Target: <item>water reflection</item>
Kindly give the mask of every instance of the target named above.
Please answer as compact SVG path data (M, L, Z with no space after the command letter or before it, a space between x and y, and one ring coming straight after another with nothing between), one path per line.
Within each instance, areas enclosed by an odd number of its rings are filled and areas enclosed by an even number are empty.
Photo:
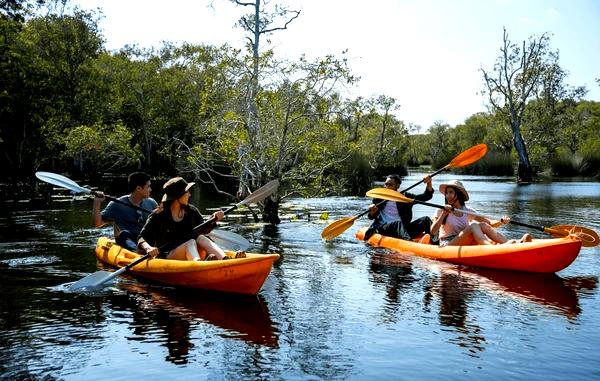
M581 312L581 308L578 295L594 293L598 286L598 276L582 276L562 277L554 273L550 274L533 274L483 269L462 268L457 270L457 276L471 279L479 288L497 293L502 296L507 294L525 301L532 302L548 308L548 311L561 315L571 320L576 319ZM456 271L448 269L443 272Z
M374 253L371 257L369 262L370 280L374 283L383 285L385 288L385 304L382 313L383 322L390 323L397 322L403 295L411 292L417 280L414 273L410 257L398 255L389 255L385 253Z
M132 311L132 319L129 325L134 335L129 337L130 340L150 341L154 342L161 337L168 350L165 360L178 364L186 364L189 360L190 351L194 346L191 339L191 331L200 323L207 323L222 330L216 334L224 338L238 339L248 343L276 348L278 344L278 333L271 319L267 304L261 297L198 292L197 290L181 290L143 285L136 282L122 282L119 287L126 292L128 298L118 298L112 301L114 310L120 308Z
M581 313L580 296L595 294L598 287L598 276L574 276L562 277L556 274L537 274L469 268L420 259L386 250L380 252L373 250L369 261L370 281L385 288L385 305L382 312L385 323L397 323L402 306L414 301L408 296L423 293L423 311L429 311L433 308L438 308L437 315L440 324L456 333L449 341L465 349L469 356L479 357L479 353L485 350L487 343L483 328L477 321L477 313L469 314L469 308L480 309L482 304L501 303L505 299L514 299L544 307L546 311L552 314L565 317L570 322L575 322Z
M332 242L323 242L319 235L328 223L363 211L370 201L359 197L328 197L320 199L290 199L282 207L282 224L276 227L258 223L241 213L225 220L229 228L252 241L251 251L281 253L257 299L246 300L193 292L187 293L123 278L113 287L99 294L68 293L61 286L104 268L92 253L98 237L110 233L110 228L101 230L90 228L91 200L54 204L50 210L0 209L0 379L108 379L126 376L132 379L150 378L198 379L443 379L451 369L456 374L468 373L477 379L514 378L541 380L575 372L583 377L597 374L597 361L590 361L590 347L600 346L596 332L600 331L598 284L600 247L583 249L576 261L560 274L547 276L468 269L371 248L353 237L356 229L369 223L365 217ZM595 184L548 184L519 187L507 179L465 177L475 208L489 216L508 214L521 221L536 224L578 223L600 231L600 188ZM431 215L433 209L417 204L414 216ZM200 209L221 204L202 195ZM440 174L433 184L457 177L453 174ZM324 212L330 213L328 222L314 218ZM405 179L406 184L422 179L420 174ZM507 226L511 237L520 227ZM437 193L432 203L444 202Z
M486 341L482 329L474 318L469 318L468 309L472 296L476 289L476 285L458 274L454 274L447 272L442 272L438 280L431 285L430 292L438 295L440 308L439 311L439 321L443 326L455 329L458 335L449 341L467 350L468 355L477 357L479 352L484 352Z

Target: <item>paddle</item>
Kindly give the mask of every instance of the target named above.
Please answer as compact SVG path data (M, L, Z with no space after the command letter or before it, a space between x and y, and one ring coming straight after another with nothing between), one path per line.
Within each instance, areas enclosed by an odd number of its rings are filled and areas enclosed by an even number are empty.
M600 245L600 239L598 235L594 230L584 227L576 225L559 225L550 227L538 226L511 220L508 223L529 228L550 234L555 237L563 237L572 235L581 241L584 247L594 247ZM365 196L369 197L378 198L391 201L407 203L416 203L441 209L446 209L443 205L434 204L409 198L396 191L385 188L376 188L367 192ZM465 210L458 210L459 212L475 216L482 217L489 219L498 219L489 217L473 212Z
M216 230L216 229L207 234L215 243L224 249L233 251L242 250L246 250L250 245L247 239L238 234L223 230ZM38 179L57 186L68 189L75 193L95 194L99 193L80 186L74 181L65 176L49 172L36 172L35 175ZM109 200L128 207L148 213L151 213L152 211L120 200L114 197L105 195L105 197Z
M225 250L234 251L243 251L247 250L250 246L250 242L248 240L236 233L224 230L214 229L207 236L220 247Z
M273 180L271 181L252 193L243 200L236 204L224 210L224 214L227 214L234 210L240 206L258 202L262 201L267 197L273 193L278 188L279 184L279 180ZM213 217L192 229L195 234L196 233L202 230L205 226L214 221L217 217Z
M232 232L215 229L206 235L211 238L211 240L224 249L233 251L242 250L246 250L250 245L249 241L238 234ZM36 177L41 180L60 187L68 189L75 193L81 193L97 195L99 193L80 186L72 180L59 174L39 171L41 172L36 172ZM152 211L120 200L114 197L105 195L105 198L125 206L148 213L151 213Z
M144 261L151 257L150 253L138 258L138 259L123 267L113 272L109 272L101 270L87 276L72 284L69 289L71 291L78 291L84 289L91 289L96 288L101 285L110 281L119 275L125 272L131 268Z
M478 144L464 151L455 157L450 163L431 174L428 176L432 177L447 169L463 167L471 164L482 158L487 152L487 144ZM351 227L356 220L369 212L369 208L358 215L335 221L327 226L322 232L321 235L325 240L329 240L338 236ZM420 181L401 191L401 192L405 192L424 182L421 179ZM376 206L380 206L385 200L376 205Z
M73 284L70 288L71 291L87 288L95 288L109 281L118 275L131 268L137 264L149 259L150 255L147 254L126 266L114 272L99 271L87 276ZM232 206L224 211L224 214L228 214L239 206L259 202L263 200L277 189L279 185L278 180L273 180L257 190L240 202ZM195 232L201 230L214 221L217 217L213 217L194 228Z
M71 190L73 193L78 194L82 193L87 194L92 194L99 197L101 193L80 186L72 180L66 177L59 174L48 172L39 171L35 173L37 178L45 182L67 189ZM116 203L130 207L134 209L150 213L150 211L132 204L124 202L112 196L104 195L105 198Z

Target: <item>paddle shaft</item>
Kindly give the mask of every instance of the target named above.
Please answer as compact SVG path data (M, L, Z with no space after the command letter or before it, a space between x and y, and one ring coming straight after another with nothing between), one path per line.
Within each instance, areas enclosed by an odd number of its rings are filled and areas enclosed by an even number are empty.
M279 184L278 180L273 180L266 184L249 195L243 200L235 204L223 211L224 214L226 215L240 206L251 203L261 201L265 198L273 193L277 188ZM211 218L193 229L193 233L195 234L199 232L209 224L213 223L216 219L216 217Z
M405 189L400 192L403 193L423 183L425 179L421 179L421 180ZM444 166L446 167L443 167L429 175L430 178L442 172L448 168L448 166Z
M104 195L104 197L110 201L129 207L143 212L150 213L153 211L137 206L133 204L122 201L117 198L108 195ZM96 197L100 197L98 192L92 192Z
M407 191L424 182L424 178L422 180L401 191L401 193L407 192ZM429 175L429 177L432 177L440 173L446 169L446 167L444 167ZM371 211L368 209L364 211L355 217L357 218L361 217ZM376 204L375 203L375 207L379 207L384 204L387 200L382 200L382 201Z
M127 265L109 274L109 275L95 283L95 284L91 285L91 287L96 287L104 283L105 283L119 275L125 272L131 268L144 261L150 258L150 254L147 254L143 256L134 261Z
M508 223L515 225L529 228L543 232L545 232L547 228L540 226L532 225L525 223L514 221L511 219ZM467 210L457 209L453 207L452 210L454 211L479 217L489 218L489 217L473 212ZM445 210L445 206L430 203L416 200L414 200L411 202L420 204Z
M477 161L487 153L487 146L484 144L479 144L464 151L455 157L453 159L450 163L429 175L430 178L440 173L449 168L458 167L463 167ZM328 239L334 238L350 227L360 217L370 212L370 208L353 217L336 221L326 227L321 234L323 238ZM422 178L420 181L401 191L402 192L406 192L424 182ZM384 200L374 206L379 207L386 201Z
M340 232L339 232L332 237L334 237L340 234L348 228L353 225L354 221L370 212L370 209L367 209L355 216L347 223L347 227L342 228ZM405 192L424 182L424 178L418 182L403 190L400 192ZM445 170L448 166L442 168L429 175L430 178L440 173ZM378 208L384 204L387 200L385 199L374 205ZM324 232L328 230L328 228L332 226L335 222L329 225L324 231Z
M458 155L454 157L450 163L436 171L428 176L432 177L438 174L447 169L457 167L463 167L477 161L487 153L487 145L483 144L478 144L462 152ZM424 182L421 180L401 192L405 192Z
M194 226L193 233L195 234L201 231L208 225L212 223L216 220L216 217L211 217L211 218L199 225L195 227ZM236 209L239 205L243 205L243 204L245 200L241 202L230 207L223 211L224 215L225 215Z

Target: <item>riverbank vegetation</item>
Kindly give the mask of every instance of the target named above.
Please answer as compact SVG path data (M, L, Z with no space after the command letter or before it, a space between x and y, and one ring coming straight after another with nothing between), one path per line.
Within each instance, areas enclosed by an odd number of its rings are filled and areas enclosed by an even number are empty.
M163 43L161 47L150 49L128 46L112 53L104 48L97 14L78 10L66 11L63 2L45 2L45 12L32 12L34 1L2 2L0 22L0 118L1 176L10 184L34 184L37 169L99 179L103 173L127 173L138 168L161 177L183 174L214 185L219 192L243 195L274 178L279 178L285 188L301 195L330 194L345 191L361 195L374 179L391 171L403 173L408 165L444 166L458 153L475 144L486 143L491 151L477 164L461 170L475 174L522 175L523 153L515 150L515 130L520 134L532 175L600 177L600 102L585 100L586 88L567 86L566 71L559 66L558 52L551 52L549 36L532 40L544 45L535 79L528 94L521 94L518 121L512 116L500 87L492 88L494 74L510 68L499 66L482 71L489 83L484 90L493 106L489 111L469 116L464 123L453 127L441 121L431 126L417 126L403 121L399 101L386 95L350 98L343 94L358 81L344 56L327 56L313 61L300 56L296 61L279 60L275 51L258 49L267 32L284 32L285 26L301 14L281 7L274 11L254 8L252 12L260 12L265 23L255 27L250 18L242 19L240 25L249 38L248 52L220 46ZM516 69L515 84L531 73ZM504 47L509 50L512 46L504 33Z

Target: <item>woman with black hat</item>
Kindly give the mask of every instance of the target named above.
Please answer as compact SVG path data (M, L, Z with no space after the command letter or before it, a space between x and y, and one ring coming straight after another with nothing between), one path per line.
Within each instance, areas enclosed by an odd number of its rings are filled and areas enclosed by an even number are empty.
M151 214L141 232L138 239L138 250L146 254L150 254L154 257L158 256L162 258L184 260L201 261L201 252L206 252L205 260L229 259L223 250L204 235L208 233L216 227L216 223L225 216L222 210L213 213L214 223L208 225L204 231L194 233L194 228L203 223L204 219L198 209L194 206L189 204L190 190L194 182L187 183L182 177L175 177L166 182L163 187L165 193L162 199L161 207Z
M434 215L430 233L434 235L439 233L439 242L440 246L449 246L472 245L474 240L477 244L486 245L498 243L516 243L516 240L510 240L500 233L495 230L493 226L510 223L510 218L504 215L500 221L493 221L481 216L476 216L460 213L461 209L467 211L476 212L464 204L469 200L469 194L461 182L457 180L452 180L446 183L442 183L439 188L440 192L445 195L445 210L439 209ZM525 234L519 242L527 242L532 240L531 234Z

